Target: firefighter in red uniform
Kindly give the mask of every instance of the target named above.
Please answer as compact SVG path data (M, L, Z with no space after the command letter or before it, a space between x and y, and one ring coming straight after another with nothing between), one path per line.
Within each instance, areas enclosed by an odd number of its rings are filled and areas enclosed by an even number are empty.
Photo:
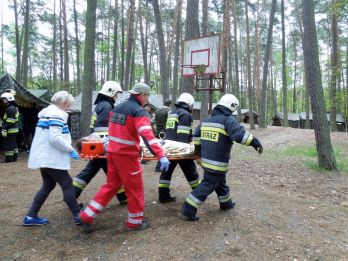
M83 222L85 231L90 233L90 225L95 218L110 201L123 183L128 200L128 215L126 221L126 226L132 230L142 230L149 227L149 222L144 219L144 188L142 176L142 169L139 156L140 149L139 144L141 136L148 147L160 160L162 170L168 170L169 162L154 135L152 130L151 123L143 106L147 103L151 88L143 83L136 83L130 92L131 95L129 99L115 107L110 114L109 121L108 171L107 182L101 187L99 191L84 210L80 214L81 221Z

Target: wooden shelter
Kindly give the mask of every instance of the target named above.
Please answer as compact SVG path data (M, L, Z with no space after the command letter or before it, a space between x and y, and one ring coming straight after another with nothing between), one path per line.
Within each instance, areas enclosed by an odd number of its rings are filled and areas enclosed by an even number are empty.
M242 118L241 121L245 123L250 123L250 116L249 109L241 109L241 114ZM253 115L254 121L255 124L259 124L259 114L255 111L253 111ZM238 120L238 111L236 111L238 110L234 111L232 115Z
M299 128L300 126L300 119L299 114L289 113L288 114L288 125L293 128ZM283 112L277 112L272 118L272 126L284 126L284 117Z
M341 113L337 113L336 116L336 120L337 130L342 132L346 131L346 123ZM305 128L306 114L305 112L301 112L299 115L300 119L300 128ZM313 129L313 114L309 112L309 116L310 128ZM330 112L328 112L326 113L328 124L330 124Z

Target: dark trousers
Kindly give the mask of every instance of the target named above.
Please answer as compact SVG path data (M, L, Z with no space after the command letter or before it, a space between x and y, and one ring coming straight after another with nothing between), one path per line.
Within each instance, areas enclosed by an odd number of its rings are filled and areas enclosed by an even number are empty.
M183 207L190 216L195 216L198 207L206 200L209 195L215 191L218 197L219 202L221 207L223 206L233 204L230 195L230 190L226 183L226 174L217 174L206 171L204 173L204 177L200 184L192 191L186 199Z
M13 157L16 154L18 154L17 140L16 136L18 136L15 134L8 134L6 138L5 136L3 139L3 148L5 156L5 157L9 156Z
M74 190L72 184L72 179L69 174L67 170L62 170L47 168L41 168L40 170L43 183L41 188L36 194L33 200L31 207L26 215L33 217L37 217L39 211L44 203L51 192L55 187L57 182L59 184L63 192L64 200L68 206L73 215L76 216L79 214L80 210L78 205L74 194Z
M179 160L177 161L170 161L170 163L168 171L162 171L161 175L160 176L159 187L168 188L170 187L170 183L172 176L173 173L178 163L182 170L188 182L192 188L196 188L199 183L199 176L197 171L196 166L193 160Z
M89 160L89 161L86 166L74 179L73 184L75 193L75 197L78 198L84 189L96 175L100 170L101 169L103 169L104 173L107 174L107 159L92 159L94 160ZM123 187L122 189L118 191L116 195L118 199L121 203L123 203L127 202L127 198L124 192L124 191Z

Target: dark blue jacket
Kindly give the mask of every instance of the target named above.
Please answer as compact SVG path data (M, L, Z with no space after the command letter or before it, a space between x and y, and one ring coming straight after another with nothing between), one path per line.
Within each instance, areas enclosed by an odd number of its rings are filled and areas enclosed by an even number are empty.
M94 110L94 111L96 118L94 122L94 131L97 132L103 132L103 131L107 132L108 130L109 113L111 112L114 107L114 105L111 101L110 99L103 99L99 100Z
M244 127L239 124L232 115L232 112L224 106L217 105L213 110L212 115L203 120L201 124L196 128L193 139L195 145L198 149L200 151L202 167L206 170L210 172L222 174L226 173L228 170L228 164L230 157L231 149L234 141L249 146L254 136L250 132L246 131Z
M191 113L188 107L183 104L175 104L173 110L169 114L167 118L166 124L165 135L166 133L165 139L182 142L186 143L190 143L192 140L192 126L193 118Z

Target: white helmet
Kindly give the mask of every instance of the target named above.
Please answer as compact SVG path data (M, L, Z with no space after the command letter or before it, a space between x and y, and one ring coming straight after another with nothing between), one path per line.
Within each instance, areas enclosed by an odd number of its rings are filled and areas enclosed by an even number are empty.
M114 81L108 81L104 83L101 90L98 93L111 97L113 97L118 93L122 93L122 89L119 83L118 83Z
M6 92L2 94L1 97L1 98L5 98L6 99L10 102L11 101L15 101L14 96L10 93Z
M191 94L187 93L182 93L177 100L177 102L181 102L185 103L190 106L193 106L194 102L194 98Z
M239 107L239 101L234 95L230 94L225 94L225 95L221 97L219 103L218 101L218 105L219 105L223 106L227 108L233 112Z

